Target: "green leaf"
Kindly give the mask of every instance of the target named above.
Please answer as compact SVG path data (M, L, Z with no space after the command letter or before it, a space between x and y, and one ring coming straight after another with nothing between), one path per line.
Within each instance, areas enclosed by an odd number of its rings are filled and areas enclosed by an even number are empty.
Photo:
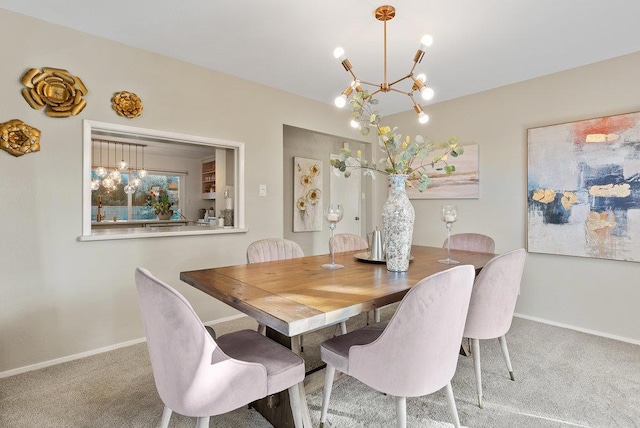
M452 173L456 170L454 165L447 165L444 167L444 171L448 174L450 174Z

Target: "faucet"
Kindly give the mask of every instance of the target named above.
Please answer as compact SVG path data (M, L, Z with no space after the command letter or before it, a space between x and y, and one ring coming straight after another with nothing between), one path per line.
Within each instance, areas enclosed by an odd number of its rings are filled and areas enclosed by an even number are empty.
M101 213L102 206L101 197L102 196L98 196L98 202L96 218L96 222L101 222L105 217L105 213Z

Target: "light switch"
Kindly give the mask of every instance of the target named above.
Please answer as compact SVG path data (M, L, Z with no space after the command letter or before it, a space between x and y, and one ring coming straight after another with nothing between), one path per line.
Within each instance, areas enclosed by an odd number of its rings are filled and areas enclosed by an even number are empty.
M259 196L262 197L266 197L267 195L267 188L266 184L260 184L259 187Z

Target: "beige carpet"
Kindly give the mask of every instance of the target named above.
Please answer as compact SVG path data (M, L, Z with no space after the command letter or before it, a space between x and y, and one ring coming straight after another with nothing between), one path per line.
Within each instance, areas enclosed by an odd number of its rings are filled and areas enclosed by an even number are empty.
M634 345L516 318L507 338L516 376L516 382L509 381L497 340L481 342L485 409L477 408L471 358L461 356L453 386L461 422L466 427L640 427L640 346ZM145 343L0 380L0 428L40 427L154 427L159 421L163 406L156 392ZM378 393L351 378L334 387L328 420L331 427L393 427L395 415L393 399ZM413 427L452 427L444 394L439 392L427 397L408 399L408 426ZM244 408L211 419L211 427L270 427L269 423L253 410ZM305 335L305 353L311 365L318 363L318 343L334 333L330 330ZM255 321L245 318L214 326L218 334L238 329L255 327ZM314 427L318 424L322 399L320 390L307 397ZM194 427L195 419L174 414L169 427ZM349 322L350 328L364 323L364 317Z

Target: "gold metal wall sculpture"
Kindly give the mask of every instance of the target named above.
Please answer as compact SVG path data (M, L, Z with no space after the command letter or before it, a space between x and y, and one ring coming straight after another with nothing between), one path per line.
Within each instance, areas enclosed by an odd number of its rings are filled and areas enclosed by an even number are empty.
M40 131L32 127L17 119L15 119L4 123L0 123L0 148L17 157L29 153L40 151Z
M139 116L143 109L141 99L134 93L122 91L114 94L111 100L112 102L112 108L121 116L132 118Z
M45 113L51 117L66 117L80 113L86 105L86 101L81 97L89 92L79 77L70 75L68 71L60 69L47 67L43 67L42 70L35 68L29 70L22 76L22 82L26 87L22 89L22 95L30 106L34 109L40 109L46 106Z

